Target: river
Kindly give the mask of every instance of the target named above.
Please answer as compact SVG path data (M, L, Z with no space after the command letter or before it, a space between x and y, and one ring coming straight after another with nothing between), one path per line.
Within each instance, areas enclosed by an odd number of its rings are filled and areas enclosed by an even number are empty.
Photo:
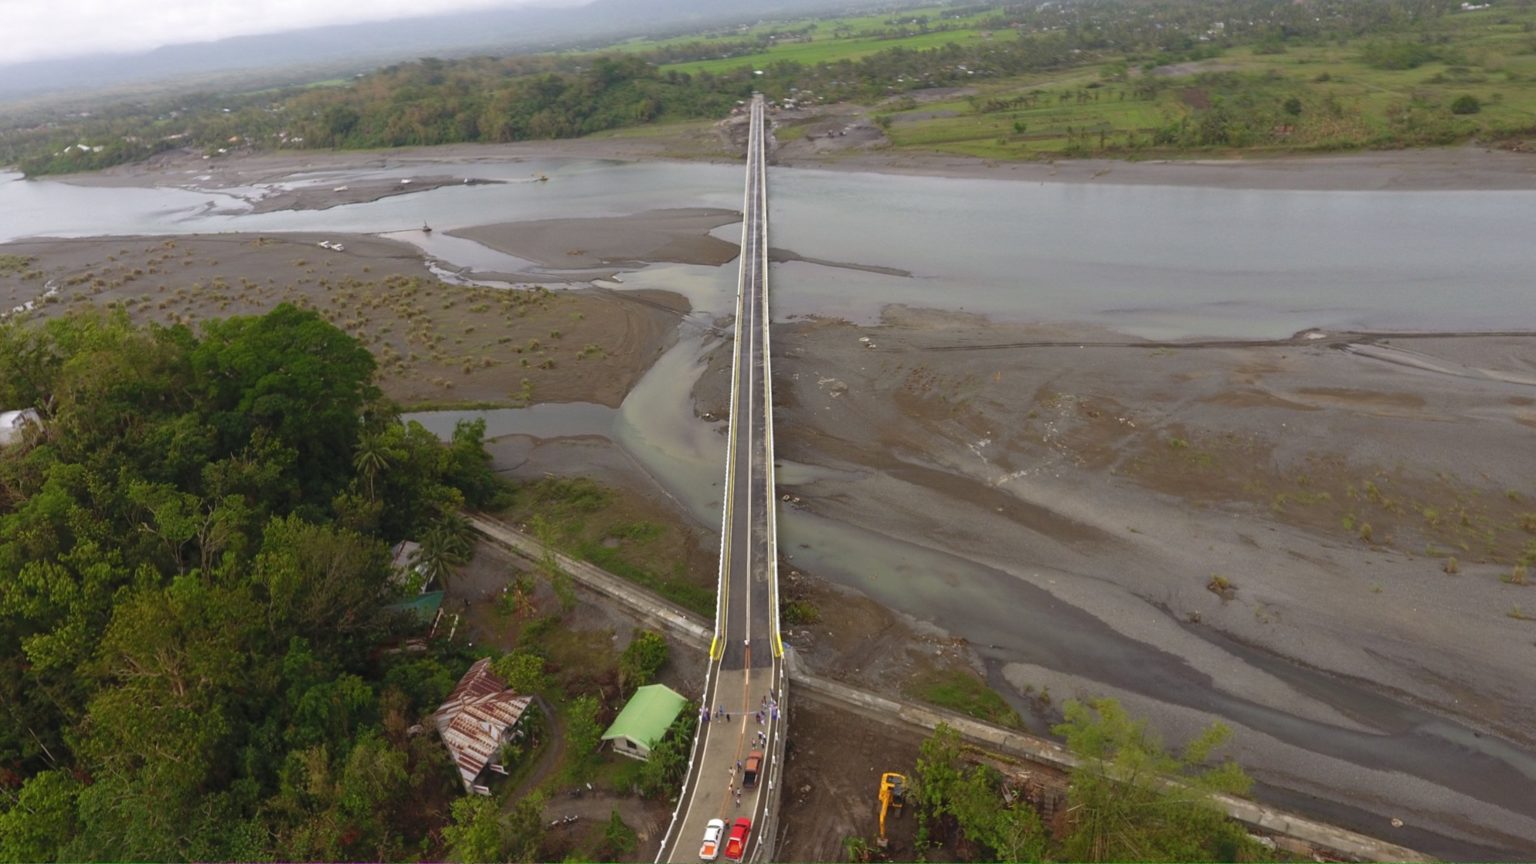
M910 278L798 263L776 267L775 315L825 314L870 321L886 303L952 307L1014 319L1084 322L1150 338L1283 336L1305 328L1478 330L1530 319L1529 219L1536 210L1536 191L1379 192L1246 190L951 179L794 169L771 172L773 244L812 258L909 270ZM429 170L508 182L444 188L318 211L244 212L249 197L298 184L327 186L411 175L417 168L317 172L265 187L222 191L86 187L0 175L0 238L249 231L393 232L429 223L441 230L493 222L627 214L656 207L739 207L739 171L731 165L547 160L433 165ZM430 251L455 265L506 269L506 260L467 241L444 241ZM718 297L712 312L730 306Z
M1244 190L942 179L793 169L771 171L771 243L806 257L909 271L910 278L799 262L772 270L775 320L816 313L869 322L889 303L959 309L1011 319L1085 323L1148 338L1283 337L1306 328L1475 330L1531 327L1529 224L1536 192L1347 192ZM0 176L0 237L282 231L390 233L429 222L441 230L492 222L624 214L664 207L740 207L740 169L723 165L552 160L431 166L430 173L454 173L509 182L445 188L321 211L242 212L264 188L225 191L83 187ZM789 510L781 523L783 541L804 567L992 649L991 666L1021 659L1048 663L1052 652L1072 651L1089 679L1113 682L1127 668L1179 678L1187 669L1084 616L1063 615L1047 598L981 564ZM718 524L724 440L714 425L694 418L691 391L719 337L685 327L677 344L656 361L618 410L582 404L484 412L492 434L601 435L616 441L706 526ZM1363 714L1403 714L1407 733L1384 740L1308 724L1212 692L1197 704L1313 749L1444 781L1478 774L1507 789L1531 783L1536 764L1523 751L1491 752L1463 727L1352 692L1345 700ZM736 283L734 262L721 267L662 264L624 274L623 288L665 288L687 296L702 320L730 313ZM495 268L505 260L466 239L436 243L429 252L455 266ZM400 168L316 173L287 182L334 185L416 173ZM443 435L460 414L414 415ZM1311 689L1331 686L1321 674L1297 671ZM740 229L727 225L716 232L734 242ZM1476 771L1457 771L1458 760L1477 762ZM526 182L540 172L549 183Z

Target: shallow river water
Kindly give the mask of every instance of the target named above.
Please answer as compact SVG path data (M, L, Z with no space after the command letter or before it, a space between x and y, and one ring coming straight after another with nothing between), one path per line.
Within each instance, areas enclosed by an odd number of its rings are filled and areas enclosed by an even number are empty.
M1306 327L1458 330L1500 328L1536 318L1530 295L1530 221L1536 213L1536 191L1377 192L1246 190L946 179L792 169L771 172L772 243L807 257L908 270L909 278L797 263L777 267L775 315L828 314L869 321L888 303L950 307L1024 320L1081 321L1153 338L1284 336ZM0 174L0 241L26 236L243 231L323 231L385 233L430 224L439 229L527 219L619 215L660 207L739 207L739 170L730 165L549 160L323 172L292 180L322 187L427 172L506 180L503 184L455 186L319 211L244 213L245 199L278 186L215 192L181 189L91 188ZM467 241L444 239L429 250L454 265L506 270L510 261Z

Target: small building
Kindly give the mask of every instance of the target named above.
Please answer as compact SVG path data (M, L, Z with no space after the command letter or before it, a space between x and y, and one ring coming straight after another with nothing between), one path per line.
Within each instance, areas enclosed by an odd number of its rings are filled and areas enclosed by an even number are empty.
M420 544L409 540L403 540L392 547L391 582L403 588L417 586L418 593L425 593L431 584L417 559L420 549Z
M602 741L612 741L614 752L642 760L647 760L653 747L661 740L687 703L686 698L664 685L652 684L638 689L602 736Z
M28 427L40 427L41 419L36 409L28 408L20 410L11 410L0 412L0 446L7 446L23 441Z
M489 658L483 658L472 665L432 718L459 772L466 791L474 794L489 795L491 790L482 780L487 771L507 775L507 769L499 761L501 748L521 735L519 723L531 704L532 696L520 696L512 691L491 671Z

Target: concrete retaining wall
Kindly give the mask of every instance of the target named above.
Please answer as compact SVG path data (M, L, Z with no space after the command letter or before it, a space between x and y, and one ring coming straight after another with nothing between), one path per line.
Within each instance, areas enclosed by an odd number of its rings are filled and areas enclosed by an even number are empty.
M708 650L714 635L713 628L701 622L687 611L655 594L586 562L553 551L554 562L576 581L589 589L621 601L639 614L645 622L703 650ZM504 523L476 514L466 514L471 527L496 544L536 563L542 561L547 553L544 545L534 538Z

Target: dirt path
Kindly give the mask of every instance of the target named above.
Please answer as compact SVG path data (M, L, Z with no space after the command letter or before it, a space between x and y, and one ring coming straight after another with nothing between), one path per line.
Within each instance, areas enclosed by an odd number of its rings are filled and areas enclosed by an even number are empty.
M550 705L540 696L535 696L533 703L546 717L546 735L550 743L541 754L538 761L532 770L505 799L508 808L546 781L563 759L566 748L566 738L564 726Z

